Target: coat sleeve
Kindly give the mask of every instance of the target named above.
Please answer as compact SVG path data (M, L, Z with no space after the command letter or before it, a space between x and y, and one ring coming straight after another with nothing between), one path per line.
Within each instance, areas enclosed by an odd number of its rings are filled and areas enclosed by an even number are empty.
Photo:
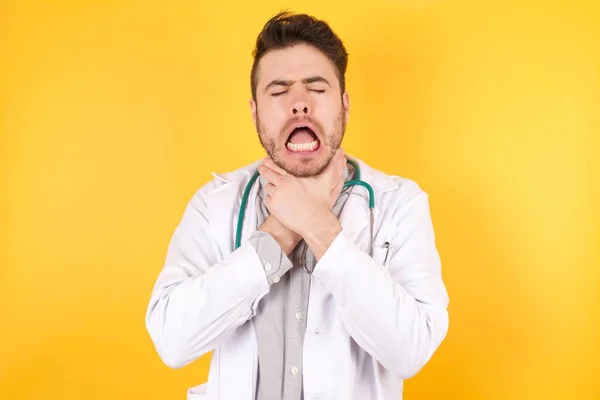
M412 191L413 195L399 206L393 219L391 246L387 262L383 266L384 252L377 251L377 256L372 258L356 246L343 231L337 236L315 268L314 275L331 293L347 330L356 343L387 369L392 371L404 380L413 376L426 364L446 336L449 321L447 309L449 298L442 279L440 258L436 249L427 195L419 189Z
M262 263L253 246L247 241L232 253L221 259L219 249L211 233L206 216L206 203L201 188L188 204L169 244L165 264L159 275L152 292L145 319L147 330L159 355L165 364L173 368L179 368L213 350L227 338L231 332L255 315L259 300L270 290Z

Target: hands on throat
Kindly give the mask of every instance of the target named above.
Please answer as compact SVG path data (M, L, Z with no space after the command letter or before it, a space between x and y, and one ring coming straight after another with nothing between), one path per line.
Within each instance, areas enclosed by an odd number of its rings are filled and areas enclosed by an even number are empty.
M267 180L265 203L270 215L259 229L272 235L287 255L291 253L301 239L305 240L318 262L342 229L339 219L333 214L332 209L343 188L346 162L342 149L338 149L333 159L320 175L312 177L301 178L290 175L280 168L270 159L265 159L259 167L259 173Z

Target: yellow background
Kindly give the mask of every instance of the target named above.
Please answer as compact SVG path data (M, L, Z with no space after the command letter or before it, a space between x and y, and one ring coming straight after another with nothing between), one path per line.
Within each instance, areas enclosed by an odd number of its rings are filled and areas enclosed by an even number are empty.
M378 168L416 180L429 194L450 299L450 333L437 354L418 376L406 382L405 400L600 399L600 189L600 4L595 1L464 1L374 0L366 2L188 1L3 1L0 7L0 204L0 399L184 399L186 388L206 380L209 355L181 370L170 370L160 362L145 331L144 317L151 289L164 260L167 243L192 193L210 178L209 171L229 171L263 156L251 120L248 105L252 42L265 21L283 7L310 12L329 21L345 42L351 56L347 78L352 110L344 148Z

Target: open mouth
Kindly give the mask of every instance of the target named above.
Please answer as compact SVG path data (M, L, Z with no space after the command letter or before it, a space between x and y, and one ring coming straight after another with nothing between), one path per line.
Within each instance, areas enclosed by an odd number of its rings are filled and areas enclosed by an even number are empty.
M317 136L310 127L301 125L299 125L291 132L286 143L286 146L289 151L296 153L306 153L315 151L320 147L320 142Z

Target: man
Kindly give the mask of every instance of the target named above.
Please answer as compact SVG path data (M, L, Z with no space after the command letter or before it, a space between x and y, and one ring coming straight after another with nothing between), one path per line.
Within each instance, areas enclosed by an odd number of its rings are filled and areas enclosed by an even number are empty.
M170 243L164 267L153 290L146 318L147 329L163 362L176 369L213 350L208 382L188 391L188 398L215 400L401 399L404 380L416 374L429 360L446 335L448 327L448 296L441 277L441 268L429 212L427 195L411 180L382 173L355 159L358 170L349 165L340 147L349 113L349 97L345 90L346 49L327 24L310 16L282 13L269 20L257 40L251 77L251 111L259 136L268 158L225 175L217 175L193 196ZM364 187L343 185L360 174L360 179L370 184L374 194L374 225L371 239L369 196ZM240 205L244 205L245 217L238 248L235 244ZM246 205L242 201L242 195L257 170L261 176L251 187Z

